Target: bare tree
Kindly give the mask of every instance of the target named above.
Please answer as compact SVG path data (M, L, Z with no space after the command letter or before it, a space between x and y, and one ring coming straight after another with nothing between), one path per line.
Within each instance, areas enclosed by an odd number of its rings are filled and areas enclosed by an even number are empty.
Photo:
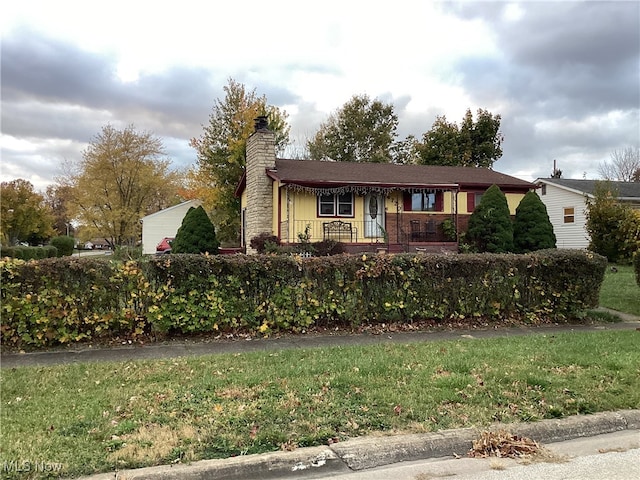
M615 181L636 182L640 182L640 147L627 147L621 150L614 150L610 156L612 161L601 163L599 167L599 174L606 180Z

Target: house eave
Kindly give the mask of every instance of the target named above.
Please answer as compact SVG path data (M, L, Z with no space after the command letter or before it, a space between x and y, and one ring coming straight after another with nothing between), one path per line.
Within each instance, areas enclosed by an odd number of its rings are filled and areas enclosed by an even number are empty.
M387 193L395 191L445 190L452 190L457 191L460 185L454 184L447 184L425 183L421 182L411 183L375 182L349 181L319 181L297 180L280 180L281 185L286 189L302 191L307 191L313 193L334 193L345 192L366 193L370 192Z

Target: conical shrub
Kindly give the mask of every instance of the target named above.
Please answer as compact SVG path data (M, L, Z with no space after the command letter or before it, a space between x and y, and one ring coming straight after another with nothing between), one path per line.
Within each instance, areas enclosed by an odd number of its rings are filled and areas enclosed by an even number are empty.
M535 192L530 191L523 198L517 208L514 221L514 248L517 253L526 253L534 251L556 247L556 238L545 205L540 198Z
M201 253L218 254L219 241L217 240L214 227L201 205L196 208L191 207L185 216L175 238L171 244L172 249L172 253L187 253L196 254Z

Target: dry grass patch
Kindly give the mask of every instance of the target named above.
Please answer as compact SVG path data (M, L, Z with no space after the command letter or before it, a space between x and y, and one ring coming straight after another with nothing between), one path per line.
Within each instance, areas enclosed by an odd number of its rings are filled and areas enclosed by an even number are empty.
M260 394L260 390L256 387L230 386L219 390L215 392L216 396L222 399L229 400L235 400L252 401L258 398Z
M156 464L168 459L184 461L188 461L194 458L192 449L183 447L187 445L200 442L198 431L190 425L183 425L175 429L168 426L152 424L140 427L137 431L120 436L113 436L111 441L118 442L113 444L117 449L109 454L109 461L113 462L118 465L145 464L145 465Z

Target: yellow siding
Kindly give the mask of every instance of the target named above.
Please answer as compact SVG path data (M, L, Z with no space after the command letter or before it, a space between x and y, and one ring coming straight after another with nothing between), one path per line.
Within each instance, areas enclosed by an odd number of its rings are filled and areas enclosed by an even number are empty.
M280 228L281 240L285 242L299 242L298 234L304 234L308 224L311 242L323 240L323 223L337 219L352 223L358 230L362 229L364 210L364 201L362 196L356 195L354 201L354 217L322 217L317 215L317 198L315 194L304 192L288 191L284 188L280 188L281 207L280 214L281 223ZM390 199L386 199L386 207L388 211L395 211L395 206ZM363 232L358 231L358 238L362 238Z
M288 191L274 181L274 207L273 229L275 234L279 233L282 242L299 242L299 234L305 234L305 228L309 225L309 232L312 242L322 240L323 236L323 222L334 220L334 217L318 217L317 212L317 198L315 194L304 192ZM338 219L352 223L358 231L357 235L358 241L370 241L375 239L364 237L364 216L365 212L364 197L356 195L354 209L354 217L339 217ZM404 209L402 192L392 192L385 200L385 209L387 215L395 214L399 206L400 212ZM443 211L433 213L444 214L450 214L454 212L454 195L450 192L444 192ZM467 208L467 191L457 193L457 212L463 215L468 215ZM515 214L515 210L524 195L508 193L506 196L511 214ZM432 212L424 212L426 216ZM280 209L278 218L278 204Z
M272 212L272 234L277 236L279 231L278 218L278 208L279 202L278 204L279 188L279 182L274 181L272 184L272 203L273 207Z
M511 215L515 215L516 209L524 195L524 194L507 193L505 194ZM463 191L458 193L458 212L461 214L470 214L473 212L468 212L467 196L467 192ZM445 211L450 211L447 207L446 201L445 204Z
M516 209L524 196L524 194L514 194L508 193L504 196L506 196L507 201L511 215L515 215L516 211Z
M463 214L467 213L468 208L467 197L467 193L466 191L464 192L459 192L457 196L458 208L458 213Z
M387 214L395 213L399 206L400 212L403 208L403 196L401 192L393 192L385 198L385 209Z

